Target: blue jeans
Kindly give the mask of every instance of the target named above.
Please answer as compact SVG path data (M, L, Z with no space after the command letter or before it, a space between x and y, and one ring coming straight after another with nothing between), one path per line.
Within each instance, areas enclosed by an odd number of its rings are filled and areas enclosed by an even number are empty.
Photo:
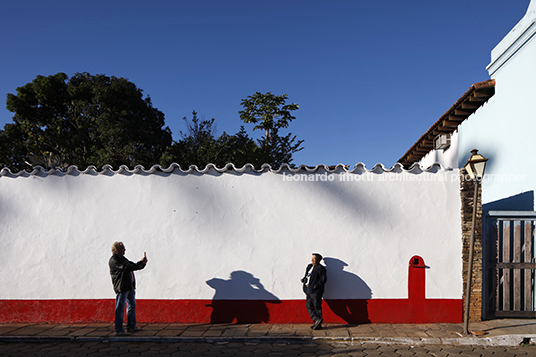
M135 327L136 323L135 308L136 308L135 293L135 289L130 291L121 292L116 294L115 319L115 332L123 332L123 325L125 302L127 305L127 330Z

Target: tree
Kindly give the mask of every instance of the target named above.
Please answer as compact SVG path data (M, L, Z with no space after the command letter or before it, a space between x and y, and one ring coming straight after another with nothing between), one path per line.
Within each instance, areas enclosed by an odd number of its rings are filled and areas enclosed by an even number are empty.
M184 117L186 128L185 132L180 132L180 140L172 144L162 157L161 164L166 167L173 163L178 163L183 169L195 164L198 168L203 168L209 164L213 164L218 167L222 167L229 163L233 163L236 167L241 167L247 163L254 157L257 146L253 140L249 138L243 126L238 133L234 135L228 135L225 131L220 137L216 137L215 119L205 120L199 119L194 109L191 121Z
M171 143L171 133L168 127L164 127L164 114L152 106L150 97L143 98L142 90L126 79L85 73L77 73L69 79L63 72L48 77L38 76L31 82L17 89L17 94L7 94L7 109L14 113L13 124L7 124L0 133L0 148L9 148L0 158L0 165L16 169L27 168L31 165L39 165L49 168L64 168L70 165L75 165L82 169L92 164L98 167L109 164L115 167L125 165L132 167L139 164L148 167L158 163L163 152Z
M274 134L267 142L259 140L259 153L257 156L259 161L256 167L260 167L264 163L268 163L273 168L278 168L283 164L289 164L292 168L294 165L292 164L293 158L293 154L304 149L301 145L304 140L296 140L296 136L290 133L285 136L281 136Z
M12 169L21 170L29 166L25 162L25 157L24 155L25 151L23 136L19 129L19 127L14 124L6 124L4 130L0 130L0 170L3 166L7 166ZM12 165L7 165L4 163L12 163Z
M260 129L265 131L264 140L259 140L259 144L258 153L255 157L262 163L267 163L274 167L278 167L284 163L291 164L293 154L303 149L301 146L303 140L296 141L296 137L289 133L285 136L280 136L278 131L282 128L287 128L291 121L295 119L291 112L300 109L296 103L286 104L288 97L286 94L277 96L270 92L263 94L257 91L255 94L242 100L241 104L245 110L239 111L240 117L245 123L252 123L256 124L252 130Z
M178 163L183 169L195 164L199 168L204 168L209 164L213 164L220 168L231 162L236 167L242 167L246 164L250 164L259 169L263 163L267 163L274 167L278 167L284 163L291 163L293 153L302 149L300 146L303 141L296 141L296 137L291 134L284 136L278 134L279 127L271 130L268 139L259 139L258 142L248 136L245 129L242 125L238 133L231 135L224 132L218 138L215 127L215 119L203 120L198 117L197 112L193 111L191 121L187 117L183 117L186 127L185 132L181 131L179 140L174 142L166 151L162 157L161 165L167 167L173 163Z
M290 104L285 104L288 97L286 94L278 96L274 95L270 92L263 94L258 92L240 101L245 110L239 111L241 120L245 123L252 123L256 124L252 130L260 129L265 131L265 140L268 141L276 134L280 128L287 128L290 122L296 118L290 112L300 109L298 105L294 103Z
M183 167L188 167L193 164L203 169L208 163L214 163L218 155L218 149L215 136L214 119L208 120L200 120L197 116L195 109L192 113L193 117L191 121L184 117L183 119L186 125L186 132L180 131L179 134L181 138L179 141L173 143L171 147L166 151L161 161L161 165L168 166L172 163L176 163Z
M244 127L241 125L239 132L233 135L229 135L224 132L218 139L218 144L221 149L221 162L224 166L227 163L233 163L237 167L242 167L246 164L251 164L255 167L260 167L262 164L262 160L259 148L255 141L249 137Z

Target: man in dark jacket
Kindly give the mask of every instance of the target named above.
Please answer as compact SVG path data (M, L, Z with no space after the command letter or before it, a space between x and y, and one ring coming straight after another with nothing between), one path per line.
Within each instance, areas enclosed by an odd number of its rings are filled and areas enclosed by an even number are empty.
M139 330L136 326L136 321L135 310L136 306L135 295L135 282L134 271L143 269L146 265L148 261L145 252L143 259L136 263L130 261L124 257L126 249L122 242L115 242L112 247L112 256L109 261L110 274L112 279L113 287L116 294L115 319L115 327L116 335L121 335L125 334L123 327L123 323L125 303L127 304L127 332L133 332Z
M327 275L325 267L319 263L322 259L322 257L319 253L313 253L311 263L307 266L304 277L301 281L303 284L303 290L306 295L306 307L310 316L314 323L314 324L311 328L316 330L321 329L323 320L322 315L322 298L324 291L324 286L327 280Z

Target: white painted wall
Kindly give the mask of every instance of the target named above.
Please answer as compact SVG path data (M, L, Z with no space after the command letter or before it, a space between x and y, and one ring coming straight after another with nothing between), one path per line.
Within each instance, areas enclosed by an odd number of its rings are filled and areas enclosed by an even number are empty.
M536 121L536 91L533 86L536 78L536 0L532 0L525 16L520 21L491 52L491 62L487 69L491 78L496 79L495 95L458 127L457 146L453 143L444 155L439 151L434 150L421 160L420 164L425 168L436 161L446 167L462 167L470 156L472 149L478 149L481 154L489 159L483 185L483 204L489 203L536 189L536 166L530 162L536 151L535 129Z
M436 163L440 164L446 168L458 168L458 132L456 131L451 134L451 145L446 149L435 150L435 149L431 151L420 160L420 165L425 168L429 167Z
M483 186L483 202L487 203L536 189L536 167L530 161L536 150L535 130L536 126L536 91L533 86L536 79L536 18L536 1L532 0L525 16L514 28L496 47L492 52L492 61L488 68L491 77L496 80L496 92L487 105L480 109L460 126L460 166L470 155L470 149L477 148L481 154L490 159L486 170L487 178Z
M458 171L433 168L428 173L416 168L409 173L397 165L388 173L380 165L369 171L359 164L350 174L339 167L335 173L328 173L322 165L314 174L302 169L294 174L288 170L257 172L248 167L244 171L207 169L204 173L193 170L187 173L175 168L171 173L137 170L137 173L87 170L83 173L73 169L70 173L36 171L33 175L13 176L5 169L0 172L0 278L1 284L0 299L69 299L114 297L108 270L111 244L115 241L123 241L127 247L126 256L132 260L140 260L146 250L149 261L147 268L137 273L139 299L212 299L215 291L205 282L213 278L228 279L231 272L244 271L255 276L269 293L280 299L303 299L300 280L313 252L344 262L346 274L364 282L354 288L329 281L325 298L407 298L408 262L413 255L422 255L427 266L427 298L462 298L461 229ZM224 298L244 298L244 296L220 296ZM317 181L293 181L297 178Z

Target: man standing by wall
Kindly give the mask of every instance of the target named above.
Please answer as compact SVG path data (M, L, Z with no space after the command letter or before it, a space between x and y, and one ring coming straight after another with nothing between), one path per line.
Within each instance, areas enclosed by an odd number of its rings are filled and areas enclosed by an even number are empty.
M135 280L134 271L143 269L146 265L148 261L145 252L143 259L136 263L130 261L124 257L126 249L122 242L115 242L112 247L112 256L109 261L110 274L112 279L113 287L116 294L115 319L115 327L116 335L122 335L126 333L123 328L124 308L127 303L127 332L137 332L135 310L136 306L135 295Z
M303 290L306 295L306 307L310 316L314 323L312 327L314 330L321 329L323 320L322 315L322 298L324 291L324 286L327 280L326 268L320 264L322 257L319 253L313 253L311 263L307 266L304 277L301 281L303 284Z

